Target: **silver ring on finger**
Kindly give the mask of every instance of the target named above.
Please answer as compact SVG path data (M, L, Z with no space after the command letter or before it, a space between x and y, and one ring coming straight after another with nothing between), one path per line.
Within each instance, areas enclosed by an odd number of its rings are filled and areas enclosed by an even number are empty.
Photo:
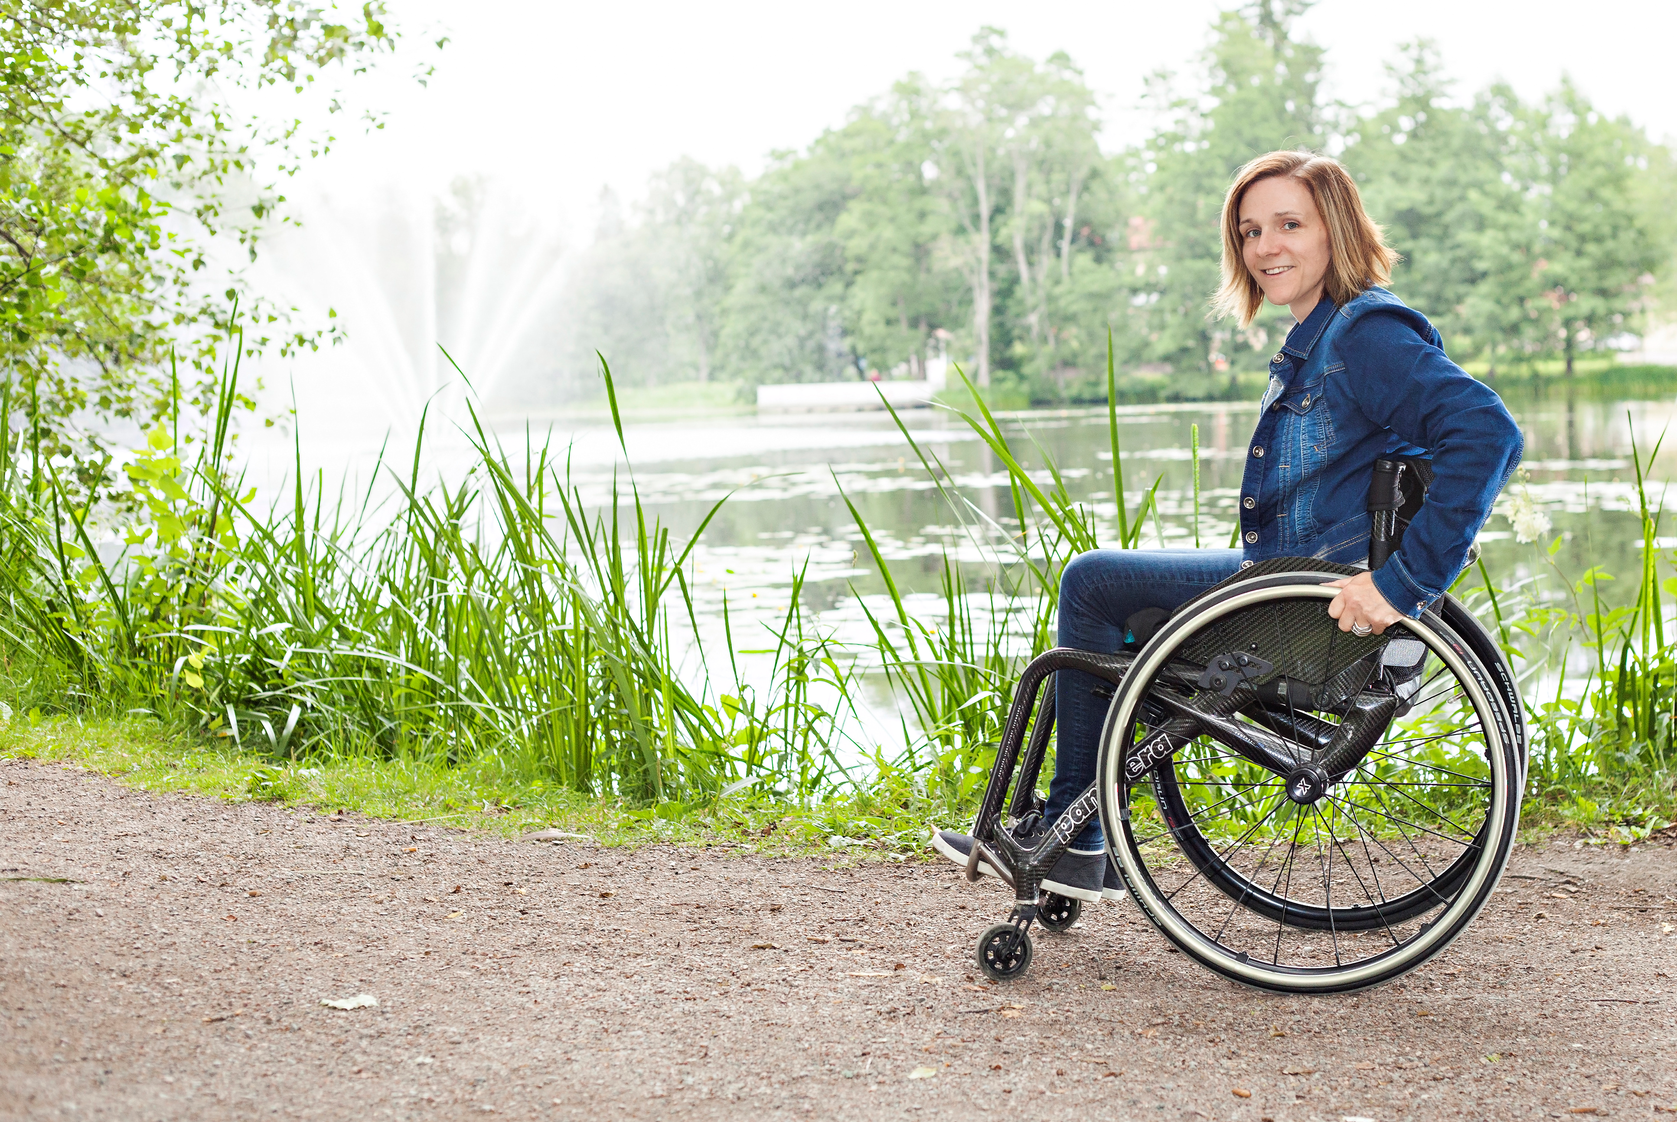
M1373 630L1371 626L1365 623L1354 623L1351 628L1352 633L1359 637L1366 637L1372 634Z

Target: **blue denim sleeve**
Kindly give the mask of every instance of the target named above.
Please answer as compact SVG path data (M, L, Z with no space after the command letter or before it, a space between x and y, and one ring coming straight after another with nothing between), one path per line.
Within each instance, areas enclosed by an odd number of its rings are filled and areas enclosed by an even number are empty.
M1523 451L1523 434L1497 394L1459 368L1444 352L1434 331L1427 338L1397 314L1373 311L1359 318L1346 332L1343 349L1349 393L1370 420L1431 453L1435 477L1423 507L1406 532L1401 547L1372 578L1383 596L1398 612L1413 618L1447 589L1464 567L1469 549Z

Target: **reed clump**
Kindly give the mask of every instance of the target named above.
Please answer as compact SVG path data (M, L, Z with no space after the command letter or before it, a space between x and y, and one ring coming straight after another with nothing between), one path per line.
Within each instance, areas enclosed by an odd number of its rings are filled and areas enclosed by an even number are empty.
M495 758L504 769L571 790L663 805L712 799L733 783L763 779L784 797L806 800L833 782L844 705L810 703L825 683L844 701L843 670L805 620L797 596L771 643L770 688L680 672L677 628L694 613L684 569L694 542L678 548L667 528L648 516L631 477L600 509L590 509L553 448L529 443L510 456L472 416L473 466L460 479L425 482L425 427L401 467L379 457L384 497L308 484L299 467L288 498L259 510L230 464L229 430L238 374L226 371L212 423L199 440L159 425L127 468L130 509L118 554L96 544L88 515L110 504L99 484L73 501L40 458L27 455L31 433L0 433L10 453L0 463L0 631L19 705L149 712L168 723L284 762L336 754L463 765Z

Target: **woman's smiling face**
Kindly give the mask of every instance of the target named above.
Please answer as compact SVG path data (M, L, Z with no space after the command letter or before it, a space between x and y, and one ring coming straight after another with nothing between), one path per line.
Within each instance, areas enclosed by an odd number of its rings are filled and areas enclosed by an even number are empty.
M1238 217L1244 263L1270 303L1289 306L1295 318L1302 321L1319 302L1331 257L1329 233L1308 187L1299 180L1286 176L1271 176L1250 185L1241 198Z

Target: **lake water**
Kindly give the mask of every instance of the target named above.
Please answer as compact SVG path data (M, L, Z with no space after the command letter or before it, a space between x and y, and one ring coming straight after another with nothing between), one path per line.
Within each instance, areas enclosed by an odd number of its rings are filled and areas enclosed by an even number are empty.
M836 637L866 646L870 634L856 594L877 611L888 608L881 580L843 499L847 494L871 530L916 614L933 620L941 609L938 582L944 552L976 567L991 563L996 537L971 532L978 513L1013 530L1007 473L961 417L942 410L920 409L902 415L916 442L946 468L949 489L972 504L965 526L888 415L878 413L789 416L725 415L628 423L624 434L634 482L648 510L685 541L715 502L727 498L695 552L694 588L701 640L714 665L725 654L720 615L727 599L736 649L766 646L762 628L782 618L796 571L805 572L804 605ZM1563 539L1552 563L1573 579L1594 565L1629 579L1640 569L1641 537L1632 453L1633 437L1645 458L1677 413L1677 400L1594 400L1558 392L1511 399L1510 406L1525 432L1529 496L1552 519L1553 531L1537 544L1517 543L1506 515L1507 493L1480 535L1486 565L1500 590L1513 591L1539 577L1550 601L1563 597L1562 583L1552 577L1546 546L1557 535ZM1198 539L1205 545L1228 545L1255 403L1128 407L1118 417L1130 509L1158 476L1158 514L1142 535L1143 546L1194 544L1191 434L1198 425L1201 475ZM1034 465L1051 456L1073 496L1091 503L1105 541L1116 536L1107 411L1098 409L1012 413L1001 418L1017 453ZM629 470L609 424L602 420L553 424L552 440L570 449L576 479L589 502L604 504ZM444 438L426 456L432 470L454 479L468 462L462 443ZM310 447L328 477L365 458L365 449ZM1677 470L1677 440L1662 448L1650 473L1656 502ZM290 470L289 454L270 446L272 477ZM882 725L892 724L892 700L880 692L874 699ZM502 425L501 436L512 447L525 441L521 426ZM1612 599L1634 597L1634 580L1625 579L1623 594Z
M717 500L728 497L698 550L705 588L729 591L731 601L783 597L795 567L808 563L807 606L825 610L848 600L850 586L868 595L883 591L839 490L851 498L889 559L899 583L920 594L933 594L943 551L976 563L984 559L891 419L879 413L775 417L742 416L629 424L625 435L636 483L647 506L684 538ZM1677 414L1677 401L1582 401L1553 396L1511 402L1526 437L1527 491L1565 541L1553 560L1574 575L1595 564L1629 577L1641 563L1632 435L1645 457ZM1229 545L1254 405L1216 403L1127 409L1118 418L1130 508L1158 476L1160 518L1143 533L1143 546L1194 544L1191 433L1199 426L1201 484L1200 543ZM1002 419L1015 449L1038 462L1051 455L1073 496L1091 503L1106 539L1116 536L1107 412L1096 409L1008 414ZM990 517L1009 525L1012 509L1005 470L962 419L941 410L924 409L902 414L911 435L946 467L953 489ZM1487 566L1500 583L1510 583L1544 566L1544 546L1515 543L1505 497L1480 535ZM593 499L607 501L616 438L603 426L575 431L578 474ZM1662 448L1651 473L1656 500L1677 467L1677 440Z

